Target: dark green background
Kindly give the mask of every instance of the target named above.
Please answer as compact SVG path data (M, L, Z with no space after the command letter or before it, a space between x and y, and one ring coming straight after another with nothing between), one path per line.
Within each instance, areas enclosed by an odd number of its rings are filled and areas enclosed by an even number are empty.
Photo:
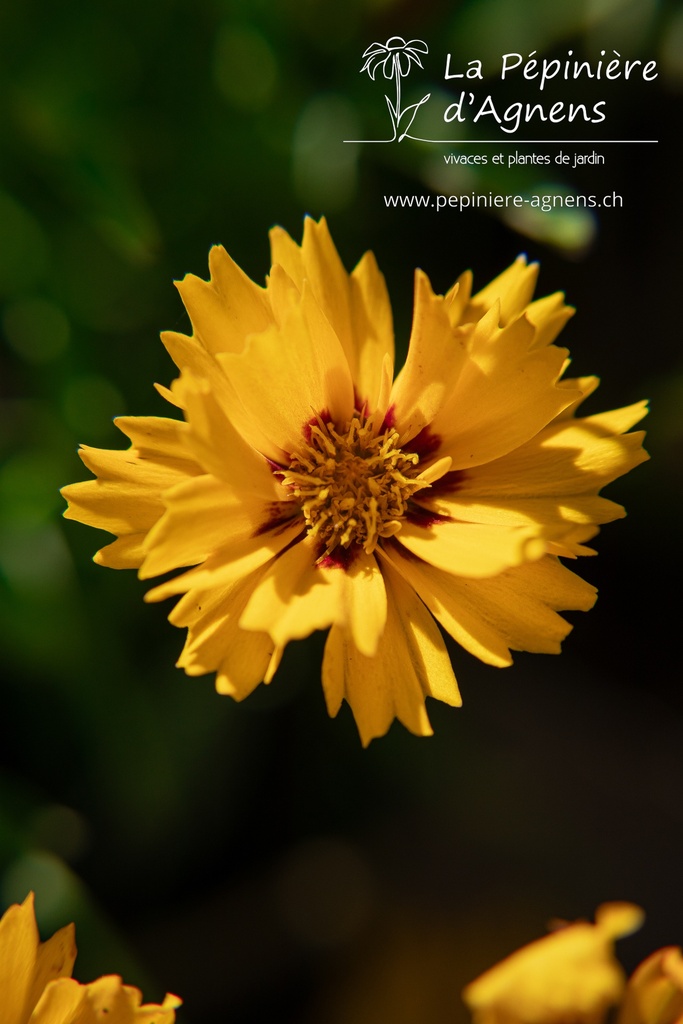
M433 1024L462 1018L461 985L515 946L540 934L549 916L589 916L603 899L633 899L648 910L646 927L623 947L628 966L659 945L683 940L680 870L683 841L683 716L680 692L680 527L683 377L680 338L680 167L676 157L683 83L683 13L678 5L663 3L563 4L486 0L468 3L171 2L26 3L0 9L0 299L2 303L0 529L3 767L0 782L0 902L5 906L34 889L43 933L76 919L81 981L116 971L154 1000L170 989L186 999L178 1020L326 1024ZM348 708L329 721L319 681L323 637L290 645L276 681L239 705L215 694L211 677L191 681L173 667L183 641L134 575L97 568L89 559L107 538L61 518L60 485L84 477L76 445L125 446L110 420L117 414L167 414L152 385L175 376L157 332L189 326L172 281L189 271L206 276L208 247L218 241L260 283L268 269L267 229L277 221L300 239L303 214L325 215L348 269L371 247L387 277L402 353L409 334L413 267L421 266L442 291L468 266L481 286L522 251L541 262L540 295L562 288L579 312L563 334L577 374L598 373L604 380L592 411L652 398L648 447L654 459L606 492L629 507L629 519L606 527L597 544L601 555L578 568L602 593L595 610L581 614L560 658L522 655L503 673L452 647L465 707L429 706L436 737L417 740L399 726L363 752ZM659 146L596 145L608 162L599 169L444 172L441 146L344 146L343 138L378 138L389 129L383 81L359 74L365 47L396 35L426 40L431 52L409 78L415 101L432 90L431 110L445 104L444 61L480 58L493 74L503 52L594 56L602 48L659 62L658 81L548 87L546 99L608 98L608 122L567 138L659 138ZM522 236L488 213L387 210L383 195L423 193L435 190L619 192L625 206L593 220L546 218ZM510 103L539 93L492 79L476 86ZM551 143L520 152L557 152Z

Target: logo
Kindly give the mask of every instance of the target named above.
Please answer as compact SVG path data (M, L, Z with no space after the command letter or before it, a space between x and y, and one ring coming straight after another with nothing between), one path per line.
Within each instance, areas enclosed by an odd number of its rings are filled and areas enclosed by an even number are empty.
M655 143L656 139L593 139L582 137L581 125L598 125L607 121L609 101L620 86L637 88L637 82L652 83L658 76L657 61L624 57L614 49L609 54L604 48L583 60L569 48L564 57L545 58L534 50L526 56L516 52L503 53L497 62L489 58L486 70L482 59L470 59L459 69L452 67L452 54L446 54L444 83L456 82L460 92L436 94L435 105L445 98L447 105L440 113L443 125L457 125L456 137L432 138L410 134L416 116L433 94L429 92L418 101L403 106L402 87L414 64L424 70L421 57L429 53L429 46L422 40L392 36L383 43L376 41L365 49L360 74L367 72L373 82L384 80L386 89L393 81L393 87L385 97L391 124L390 138L343 140L347 142L392 143L410 139L417 142L462 145L493 144L501 142L593 144L598 141L606 143ZM587 102L584 97L573 99L574 83L580 81L584 91L587 84L599 83L604 97ZM510 99L510 92L518 84L539 92L536 101ZM488 126L487 138L475 138L471 126ZM512 138L528 124L531 138ZM577 137L556 138L554 127L562 123L561 134ZM429 122L434 127L434 116Z
M431 93L426 94L419 102L411 104L402 109L401 80L407 77L414 63L423 68L419 54L428 54L428 45L422 40L413 40L406 42L402 37L392 36L384 44L377 42L373 43L362 53L365 60L360 73L367 71L371 79L375 81L377 73L381 68L384 79L388 82L395 81L395 101L385 94L392 125L393 135L385 142L402 141L406 138L418 110L430 97Z

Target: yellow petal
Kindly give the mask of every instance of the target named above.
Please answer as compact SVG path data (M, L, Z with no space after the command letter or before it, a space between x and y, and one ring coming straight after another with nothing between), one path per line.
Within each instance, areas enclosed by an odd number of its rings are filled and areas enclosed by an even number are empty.
M457 707L461 702L457 685L443 641L433 620L413 591L384 560L383 573L387 590L388 609L386 626L375 657L368 657L360 653L347 630L338 625L332 626L326 645L323 666L323 684L329 715L336 715L344 698L350 704L364 746L387 731L395 716L415 735L432 735L424 704L425 696L431 696Z
M588 516L595 522L604 522L621 514L621 508L596 496L602 487L649 458L642 446L643 432L638 431L625 435L613 433L615 429L626 429L645 414L643 403L633 407L582 419L564 419L551 424L535 437L501 458L473 468L454 479L455 487L449 494L446 486L420 493L420 502L436 512L477 521L505 521L505 512L521 513L533 518L536 502L540 521L544 521L542 510L557 507L559 516L575 522L585 521ZM502 517L497 518L498 507Z
M247 442L231 421L227 400L221 401L207 380L196 377L189 372L183 375L181 389L188 428L186 436L186 446L204 470L251 497L259 497L265 502L273 502L284 499L286 495L273 473L266 459Z
M501 667L511 664L510 649L546 653L559 653L561 642L573 627L556 613L561 610L589 610L595 602L596 590L551 556L506 570L490 579L466 579L443 572L418 559L406 558L397 544L384 553L413 587L436 618L461 646L486 663Z
M144 543L147 535L144 531L123 536L100 549L93 557L93 561L97 564L116 569L138 569L144 560L145 554Z
M286 551L278 558L255 590L240 621L242 628L268 632L278 645L283 646L290 640L303 638L315 630L326 628L334 623L346 625L358 649L371 654L376 650L386 617L386 600L382 577L374 557L358 549L347 564L335 560L334 555L317 564L318 546L311 538L307 537Z
M110 545L99 552L95 560L112 567L138 567L141 561L140 542L165 511L161 495L167 489L202 472L185 447L186 425L182 422L153 417L124 417L116 420L116 425L134 441L128 450L105 450L82 446L79 453L84 463L99 479L68 485L61 492L69 504L64 516L123 537L122 543Z
M91 448L84 445L79 452L81 459L89 470L104 480L129 486L130 491L138 491L143 495L147 492L156 495L190 476L196 475L202 471L184 448L184 458L157 456L139 451L133 444L129 450L108 450Z
M239 619L255 586L265 571L262 567L248 576L221 587L193 588L178 603L169 616L169 620L178 627L188 627L188 636L177 665L191 676L198 676L217 671L216 689L241 701L265 678L275 646L268 633L248 631L239 628Z
M495 497L468 500L467 494L456 494L451 498L441 495L431 496L427 491L420 505L444 515L472 523L548 527L560 523L571 524L604 523L623 517L625 513L623 507L609 500L593 495L576 495L547 498L536 497L522 498Z
M210 251L209 258L210 280L207 282L190 273L176 285L191 319L195 335L210 354L229 351L238 352L243 349L247 335L266 329L272 321L270 305L266 291L254 283L235 263L222 246L214 246Z
M216 668L215 688L219 694L229 696L237 701L242 701L262 682L267 685L271 682L279 665L284 649L275 645L268 635L245 630L239 630L234 645Z
M512 566L540 558L547 552L547 540L551 534L540 535L538 527L494 525L483 525L478 523L438 521L427 526L409 520L404 522L395 539L413 554L438 568L457 575L476 578L490 577Z
M74 924L69 924L59 930L49 939L38 947L32 986L28 1003L30 1007L36 1006L46 985L55 979L71 977L77 953Z
M119 479L101 478L95 481L85 481L69 485L61 490L69 505L63 516L115 534L123 534L145 532L153 525L164 511L158 480L152 474L148 476L145 468L135 479L124 482L120 473ZM126 458L126 452L109 453L117 457L121 467L132 464ZM108 471L113 477L112 458ZM90 454L84 450L83 454L86 458Z
M637 967L627 984L624 996L617 1019L617 1024L678 1024L683 1018L683 957L679 947L666 947L655 952Z
M315 564L318 548L308 536L280 555L255 590L239 622L243 629L268 632L276 643L285 645L289 640L303 638L316 630L328 627L339 615L341 573L330 574Z
M345 269L332 239L324 217L318 222L309 217L305 217L302 245L303 266L305 278L310 284L315 299L337 335L345 352L349 358L356 348L354 340L350 300L350 289L349 276Z
M391 396L390 416L404 444L432 422L451 393L467 359L467 348L464 334L453 332L446 310L444 297L433 294L427 275L418 270L415 275L414 311L410 342L406 363L396 378Z
M171 357L182 372L180 378L173 381L171 391L168 397L182 411L197 391L211 395L214 402L225 416L233 422L240 436L244 434L243 425L244 413L239 414L242 403L219 360L206 350L198 339L173 332L162 332L161 338ZM249 422L249 431L245 438L256 450L271 458L282 458L282 450L272 444L257 418ZM237 418L233 421L230 412L238 412ZM207 457L207 452L203 451L200 457ZM223 455L230 456L230 448ZM214 453L214 458L219 459L219 453Z
M578 378L564 378L557 383L558 388L568 388L579 394L572 403L559 413L554 422L574 416L578 407L584 401L596 390L600 383L600 379L596 376L585 376Z
M342 575L341 596L343 617L336 620L339 624L344 624L359 651L366 656L373 657L376 653L386 621L387 611L387 601L383 577L373 556L362 550L355 557L347 569L332 568L328 571Z
M305 274L303 254L301 248L281 226L275 225L269 232L269 236L272 265L281 267L299 290L302 291Z
M186 424L179 421L153 417L122 417L115 420L115 425L133 440L128 450L95 449L83 444L78 452L86 467L103 480L128 485L130 491L139 491L142 497L146 494L157 495L170 486L189 476L202 472L186 448ZM70 487L62 490L69 493Z
M440 454L452 456L454 469L466 469L497 458L525 443L578 397L579 393L556 386L567 352L554 346L530 350L534 330L523 317L502 329L497 326L497 311L494 307L476 326L470 340L469 358L430 429L442 438Z
M389 355L385 354L382 365L379 389L376 405L375 421L378 430L387 417L390 401L393 382L393 360Z
M446 308L452 328L460 326L465 322L463 318L470 301L472 289L473 276L471 271L466 271L458 278L454 284L445 294Z
M595 550L584 546L584 542L591 539L599 533L599 527L591 525L575 526L559 540L550 540L548 546L548 553L562 557L575 558L581 556L591 556L597 554Z
M188 444L206 468L225 478L233 478L233 467L248 463L248 458L281 462L286 459L285 451L272 441L260 417L246 414L234 382L229 380L221 361L224 357L219 354L218 361L213 364L211 373L202 374L195 369L187 368L173 384L173 390L188 420L192 417L188 439ZM210 429L231 436L235 443L227 440L227 447L216 451L207 446L207 433ZM200 404L205 394L213 407L201 413ZM227 421L225 426L219 421Z
M526 319L531 323L535 331L535 336L532 344L533 348L545 347L553 342L569 319L574 315L575 311L572 307L565 305L563 293L554 294L534 301L525 310Z
M376 411L381 382L380 375L384 356L388 354L392 367L394 354L392 314L384 280L371 253L366 253L350 276L346 271L333 242L324 217L318 222L306 217L302 247L297 246L282 228L273 228L270 233L272 262L280 265L301 292L307 280L315 299L339 339L347 358L356 389L359 407L366 403L370 412Z
M54 982L48 987L30 1019L30 1024L100 1024L106 1020L107 1024L172 1024L175 1020L175 1009L181 1005L181 1000L172 995L166 995L163 1004L141 1004L142 996L137 988L124 985L119 976L105 976L85 986L72 979L65 979Z
M581 921L565 927L519 950L475 980L463 991L463 998L473 1013L475 1024L557 1024L571 1020L579 1024L601 1024L609 1007L617 1003L624 988L623 973L613 954L613 941L618 935L628 933L642 920L642 912L631 904L607 904L598 910L596 926ZM617 920L621 925L615 935Z
M631 405L611 410L584 418L581 422L585 428L597 431L602 431L605 435L625 433L648 414L648 400L642 400Z
M383 361L388 358L391 376L393 376L394 346L393 322L390 302L384 278L379 269L372 253L366 253L353 271L350 278L350 296L353 352L348 358L356 390L359 409L366 403L370 413L377 411L383 416L386 410L381 403Z
M227 378L213 355L207 351L197 338L171 331L165 331L160 334L162 342L176 365L182 371L190 371L195 377L206 380L210 385L213 391L219 398L229 394ZM169 400L179 407L183 407L182 395L177 391L177 381L173 381Z
M284 462L303 442L307 427L317 414L328 414L335 423L345 423L352 416L354 404L353 385L344 353L338 339L308 291L305 287L300 306L291 310L282 325L251 337L244 353L221 355L219 359L243 408L233 410L230 417L248 440L255 425L267 435L273 447L265 455Z
M273 314L274 321L277 326L281 327L290 309L296 306L300 300L303 284L296 284L282 266L276 264L272 267L267 279Z
M182 408L176 396L174 395L172 390L156 382L154 385L155 390L169 403L177 408Z
M303 535L303 522L298 518L259 532L246 538L237 537L206 558L202 564L153 588L145 594L145 602L155 602L187 592L193 588L224 587L236 582L270 561L290 544Z
M242 554L241 544L266 532L271 525L286 521L296 509L289 503L275 509L258 495L236 490L224 481L207 474L181 484L165 493L166 512L149 532L145 543L147 555L138 575L144 579L181 567L196 565L214 553L224 552L226 562Z
M473 296L462 314L462 322L473 322L480 319L499 302L499 324L504 327L522 313L532 298L538 274L539 267L537 263L527 265L525 256L521 255L509 267Z
M63 928L45 943L41 944L35 918L33 892L19 905L12 905L0 920L0 984L2 1020L4 1024L25 1024L48 982L71 973L76 955L73 925Z
M638 906L625 901L612 901L600 905L596 911L596 928L607 939L612 941L635 932L642 926L645 916L643 910Z

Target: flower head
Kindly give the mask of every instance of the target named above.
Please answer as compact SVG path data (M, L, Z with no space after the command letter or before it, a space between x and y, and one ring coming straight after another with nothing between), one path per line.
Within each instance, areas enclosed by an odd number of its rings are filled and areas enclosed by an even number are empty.
M218 691L240 699L273 677L287 642L330 627L322 670L328 711L335 715L345 697L353 709L363 743L386 732L394 716L419 735L431 733L423 701L428 694L456 706L461 698L435 618L464 648L491 665L509 665L511 649L555 653L570 628L557 611L591 608L596 592L558 560L593 553L585 544L603 523L623 515L623 508L599 496L599 488L644 460L640 433L623 434L645 414L645 404L579 418L575 410L597 385L597 378L561 379L568 353L552 343L571 313L559 294L532 302L537 267L521 258L484 289L472 295L470 274L464 274L444 296L434 294L425 273L416 271L414 320L407 362L392 384L394 352L391 310L383 278L369 252L349 276L341 262L324 221L306 220L301 247L279 227L271 231L272 269L264 289L249 280L220 246L211 250L209 282L188 274L178 286L192 323L193 336L169 332L161 336L181 375L162 393L184 418L124 417L115 422L132 443L127 452L81 448L81 458L98 479L65 487L67 515L118 536L94 557L102 565L137 568L143 579L186 568L148 593L149 601L182 594L169 619L189 633L178 664L191 676L216 671Z
M73 924L61 929L45 942L41 944L35 919L33 893L22 904L11 906L0 920L0 1001L2 1024L96 1024L106 1018L108 1024L173 1024L175 1017L174 1009L180 1006L180 999L168 994L162 1004L141 1004L142 996L138 989L124 985L119 976L105 976L90 984L82 985L70 977L76 956Z
M619 1003L626 982L622 969L614 957L613 946L616 939L637 929L642 922L643 912L630 903L606 903L597 909L595 925L581 921L566 926L520 949L473 981L463 992L463 998L472 1012L475 1024L602 1024L609 1008Z
M388 79L408 76L412 62L423 68L419 53L426 54L428 50L427 44L420 40L412 40L407 42L401 37L395 36L390 38L383 44L376 42L370 45L363 53L365 60L360 72L367 71L374 82L377 69L382 68L384 77Z

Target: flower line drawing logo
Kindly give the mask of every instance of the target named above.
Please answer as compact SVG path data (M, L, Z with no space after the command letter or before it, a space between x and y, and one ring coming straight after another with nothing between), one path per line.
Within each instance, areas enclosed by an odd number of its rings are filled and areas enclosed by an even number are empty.
M415 39L407 42L400 36L392 36L384 44L377 42L373 43L362 53L365 60L360 73L367 71L374 82L378 70L382 68L384 78L390 81L395 78L395 103L385 94L387 104L392 124L393 134L392 138L384 141L402 141L406 138L418 110L430 97L432 93L427 93L422 99L401 109L401 79L408 76L413 62L423 69L419 54L428 54L428 46L424 41ZM401 121L406 122L401 131Z

